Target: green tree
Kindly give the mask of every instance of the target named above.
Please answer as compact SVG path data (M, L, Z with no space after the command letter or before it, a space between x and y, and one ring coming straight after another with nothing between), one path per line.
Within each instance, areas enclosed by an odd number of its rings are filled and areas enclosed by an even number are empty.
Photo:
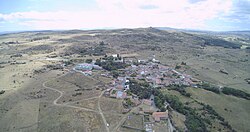
M93 60L91 59L86 59L86 61L84 62L88 63L92 63Z

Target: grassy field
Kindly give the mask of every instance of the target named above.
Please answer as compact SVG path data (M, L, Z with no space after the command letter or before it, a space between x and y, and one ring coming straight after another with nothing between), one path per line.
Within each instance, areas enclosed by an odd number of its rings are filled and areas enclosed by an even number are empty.
M204 98L203 95L199 94L199 96L196 95L197 94L196 90L195 92L192 91L193 89L195 90L198 88L188 88L185 90L193 96L189 97L186 97L182 95L178 92L173 90L163 90L164 93L168 95L173 95L179 98L180 102L181 102L186 106L196 110L196 114L197 113L203 117L205 119L206 119L210 120L211 124L208 124L208 130L211 131L220 131L218 130L225 131L230 131L222 125L219 120L211 118L212 115L208 114L204 114L208 112L205 109L204 111L204 106L207 104L213 107L218 114L223 117L225 116L221 114L220 113L215 107L215 106L209 103L205 100L209 100L210 97L214 97L208 95L206 99L199 99L202 98ZM175 111L174 111L170 113L172 120L174 124L179 130L183 130L186 128L184 123L185 119L185 116ZM207 92L214 94L214 93L204 90L202 91ZM225 118L225 121L229 121L229 119ZM232 126L233 128L237 130L237 129ZM197 90L201 90L203 89L199 89ZM193 95L194 93L196 94L194 95ZM230 122L229 123L231 126ZM222 103L221 101L220 103ZM230 116L229 114L228 116Z
M184 125L185 117L185 116L175 111L171 112L170 111L171 118L174 126L175 126L181 130L184 131L186 128L185 123Z
M121 114L122 112L123 107L122 104L122 100L119 100L111 98L101 97L100 100L100 104L102 111L107 112L113 113L117 113Z
M78 101L72 102L68 102L75 106L78 106L87 108L95 110L98 110L98 105L97 107L98 99L99 98L96 98L92 99L83 99Z
M98 96L102 93L101 92L100 90L96 90L95 87L96 87L98 83L97 81L85 76L80 73L71 73L64 76L54 80L52 80L45 84L48 85L46 86L52 87L65 92L65 94L60 98L58 102L61 103L70 102L85 99ZM76 93L80 93L80 95L76 95ZM80 91L77 91L78 90Z
M144 128L143 119L143 115L130 114L130 116L129 114L126 120L123 124L124 127L130 127L139 129L143 129Z
M221 94L219 95L212 92L207 91L202 89L188 88L187 91L192 94L192 97L204 103L211 105L219 114L225 118L225 120L229 122L232 126L234 128L238 131L247 131L250 129L249 125L250 113L250 102L247 100L231 96Z
M1 96L0 103L1 107L0 114L0 122L1 126L0 131L4 131L8 132L9 131L13 132L18 131L37 131L38 126L39 122L40 106L42 100L46 100L50 101L52 100L54 96L50 96L48 95L53 95L52 91L47 91L43 89L42 84L42 82L49 78L53 78L60 72L54 72L46 73L41 76L34 76L34 78L32 78L23 83L21 87L16 90L16 92L12 92L6 93L6 96ZM41 98L37 98L37 96L32 96L34 95L30 93L46 93ZM58 94L53 94L55 95L55 96Z
M116 112L105 112L104 115L107 121L108 124L109 122L109 127L110 131L116 131L114 130L115 128L123 117L124 117L124 115L115 113Z

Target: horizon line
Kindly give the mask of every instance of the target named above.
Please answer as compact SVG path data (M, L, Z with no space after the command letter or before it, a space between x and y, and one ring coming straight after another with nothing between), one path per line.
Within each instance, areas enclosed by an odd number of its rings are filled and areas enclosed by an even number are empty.
M78 30L82 31L97 30L109 30L126 29L133 29L146 28L144 29L149 28L153 28L161 30L166 30L164 31L171 30L188 31L206 32L243 32L250 31L250 29L244 30L208 30L196 29L180 28L164 27L153 27L149 26L151 27L139 27L131 28L121 27L117 28L113 27L94 28L86 28L72 29L74 28L70 29L44 29L38 30L40 29L34 30L16 30L0 31L0 34L9 34L14 33L31 32L48 31L67 31Z

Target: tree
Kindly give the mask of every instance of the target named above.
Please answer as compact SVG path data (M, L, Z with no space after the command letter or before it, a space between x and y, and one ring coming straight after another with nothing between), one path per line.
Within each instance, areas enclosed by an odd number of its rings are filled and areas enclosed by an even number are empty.
M114 78L117 78L119 75L120 74L116 71L112 71L111 73Z
M181 67L182 66L176 65L175 69L180 69Z
M2 90L1 89L0 94L4 94L5 92L6 91Z
M186 65L186 63L185 62L181 62L181 65Z
M86 61L84 62L88 63L92 63L93 60L91 59L86 59Z
M102 41L98 44L100 45L104 45L106 44Z
M101 60L99 59L97 59L95 63L95 64L100 66L101 64Z

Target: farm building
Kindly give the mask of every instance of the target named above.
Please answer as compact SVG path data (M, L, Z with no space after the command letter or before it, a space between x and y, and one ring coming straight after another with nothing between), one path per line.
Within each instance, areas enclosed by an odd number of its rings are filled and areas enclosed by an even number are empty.
M161 120L165 120L168 119L168 111L164 112L153 112L153 114L152 115L155 121L158 122Z
M81 63L83 64L78 64L75 68L75 70L88 71L92 70L93 69L93 65L91 64L85 63Z
M76 65L75 70L86 71L90 71L94 69L99 70L101 70L103 68L97 65L85 63L83 63L81 64Z
M127 94L125 93L127 92L117 91L117 95L116 98L126 98Z
M151 100L145 99L143 100L143 104L145 104L149 106L151 106L153 103Z

